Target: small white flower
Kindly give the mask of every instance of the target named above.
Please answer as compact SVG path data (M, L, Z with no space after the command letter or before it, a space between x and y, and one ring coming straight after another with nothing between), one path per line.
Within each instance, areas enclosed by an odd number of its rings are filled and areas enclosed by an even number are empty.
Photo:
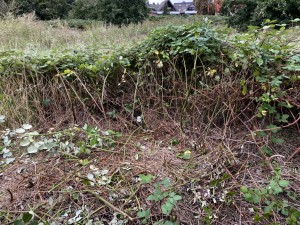
M157 63L157 67L160 68L164 67L163 66L163 62L162 61L158 61Z
M141 116L137 116L137 123L141 123L142 121L142 117Z

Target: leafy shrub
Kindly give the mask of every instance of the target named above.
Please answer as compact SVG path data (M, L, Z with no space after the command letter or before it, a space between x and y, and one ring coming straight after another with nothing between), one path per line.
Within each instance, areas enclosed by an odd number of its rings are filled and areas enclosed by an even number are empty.
M76 0L73 5L72 9L70 12L70 16L71 18L87 20L99 20L101 15L100 12L100 5L101 1L99 0Z
M58 83L67 82L66 92L71 88L72 96L81 96L93 108L98 101L103 105L104 87L106 95L111 94L107 101L115 99L121 93L126 93L127 98L143 99L143 103L151 107L151 102L147 97L150 92L162 97L172 112L185 109L189 102L189 98L203 90L213 95L217 93L213 90L222 84L222 95L230 97L229 90L240 90L239 94L254 100L248 116L252 116L255 111L260 118L274 118L276 123L287 123L289 117L280 110L292 107L295 102L286 103L285 95L287 88L296 84L299 80L298 74L300 62L298 54L293 53L290 46L286 45L282 35L284 31L267 30L261 34L256 28L247 33L228 38L226 32L215 30L207 24L195 24L184 26L171 26L155 30L144 42L126 51L118 51L110 55L95 50L55 52L42 56L25 56L21 53L11 52L3 52L0 62L0 74L4 83L11 83L15 78L17 73L23 75L26 81L26 85L49 86L58 90L44 94L41 90L29 89L40 96L38 100L30 101L40 105L32 107L32 103L29 107L50 109L43 105L43 99L56 99L51 93L61 93ZM56 109L66 104L81 105L82 102L72 103L66 98L64 103L59 103ZM203 105L209 104L211 98L202 98ZM237 105L234 111L238 112L243 105ZM20 86L13 89L23 88L25 84L20 82ZM180 101L173 101L174 96L179 97ZM244 99L240 104L248 104ZM2 86L2 90L6 91L7 87ZM35 116L35 118L43 118L43 116ZM75 94L75 90L81 92ZM11 95L17 95L17 91ZM69 96L68 92L63 95ZM136 92L131 91L137 88ZM213 112L207 111L208 114Z
M16 0L19 6L18 14L20 15L35 12L38 18L42 20L48 20L62 18L66 18L73 2L73 0Z
M222 14L228 16L228 25L239 28L245 30L248 25L253 25L260 26L266 19L275 20L279 23L282 22L286 22L292 19L299 17L300 13L300 2L297 0L264 0L260 1L252 0L225 0L222 9Z

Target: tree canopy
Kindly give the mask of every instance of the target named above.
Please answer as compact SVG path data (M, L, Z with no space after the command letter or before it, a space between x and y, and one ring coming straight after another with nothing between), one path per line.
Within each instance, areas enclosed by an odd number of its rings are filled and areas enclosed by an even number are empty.
M242 29L246 29L248 25L253 25L260 26L266 19L275 20L279 23L282 22L287 22L300 16L300 1L298 0L244 0L225 0L223 6L222 10L222 14L228 16L228 22L230 26L236 27Z
M18 10L15 14L23 14L28 13L35 12L38 18L42 20L58 19L59 18L63 19L69 17L76 19L83 19L102 20L107 23L116 25L120 26L123 25L127 25L131 23L137 24L141 22L148 16L149 10L146 4L146 0L15 0L18 6ZM5 2L5 0L0 0L0 2Z
M68 15L69 10L70 10L74 0L15 0L18 4L19 8L17 14L23 14L28 13L35 12L38 18L42 20L46 20L62 18L66 18Z
M142 21L148 16L149 10L146 4L145 0L102 0L101 9L101 16L103 20L107 23L111 23L116 25L121 26L122 24L127 25L131 23L137 24Z

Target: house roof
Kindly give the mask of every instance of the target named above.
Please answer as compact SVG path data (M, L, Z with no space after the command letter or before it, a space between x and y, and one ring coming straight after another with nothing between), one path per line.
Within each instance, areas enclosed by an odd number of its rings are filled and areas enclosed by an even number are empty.
M169 0L165 0L159 4L156 9L158 11L163 11L165 6L165 4L167 4L176 10L176 8L175 8L173 3Z
M180 13L185 13L187 11L195 11L195 6L193 2L185 2L184 0L181 2L177 3L173 3L169 0L165 0L159 4L154 4L156 3L151 4L147 4L149 8L153 11L160 12L158 11L163 11L166 4L168 4L169 7L173 9L169 11L176 11ZM187 10L191 7L193 8L191 10Z
M192 6L193 7L195 7L193 3L194 2L183 2L185 1L178 3L174 3L174 6L177 10L178 11L182 13L185 13L183 12L187 11L188 8Z
M147 3L147 6L151 9L155 11L156 11L156 9L158 6L158 4L152 3L154 4Z

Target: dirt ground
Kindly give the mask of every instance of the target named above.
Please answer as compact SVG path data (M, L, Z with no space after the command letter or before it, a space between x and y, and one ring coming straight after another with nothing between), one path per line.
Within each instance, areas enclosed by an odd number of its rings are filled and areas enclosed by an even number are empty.
M20 155L14 163L0 170L0 218L1 224L10 224L21 214L28 211L33 211L37 219L54 224L100 224L100 220L104 224L142 224L137 216L137 212L142 209L151 208L151 217L146 224L151 224L162 219L171 219L183 224L253 224L254 211L253 206L246 202L240 192L241 185L249 187L261 187L267 185L268 181L273 174L259 154L254 144L245 132L239 132L225 139L217 132L213 131L203 139L163 131L157 132L141 132L122 140L122 144L118 144L108 151L94 149L91 154L77 157L66 154L41 152L34 156ZM290 184L288 190L296 195L294 201L289 200L289 204L299 210L300 164L300 154L294 151L300 146L300 134L298 130L291 129L280 134L285 137L285 145L277 145L273 147L274 155L268 159L274 167L280 167L282 171L282 178L289 180ZM171 189L182 197L169 216L161 215L160 204L151 202L146 198L154 191L153 182L159 181L165 178L169 178L172 185ZM285 217L275 211L272 217L263 219L259 224L265 224L271 221L280 224L285 224ZM155 178L151 184L141 184L138 179L140 174L152 174ZM102 183L92 182L87 177L96 171L103 172ZM192 156L187 160L182 159L177 155L188 150ZM80 219L76 222L72 223L72 218L76 220L76 212L80 212ZM81 162L88 158L88 162L85 166ZM288 199L283 193L282 198Z

